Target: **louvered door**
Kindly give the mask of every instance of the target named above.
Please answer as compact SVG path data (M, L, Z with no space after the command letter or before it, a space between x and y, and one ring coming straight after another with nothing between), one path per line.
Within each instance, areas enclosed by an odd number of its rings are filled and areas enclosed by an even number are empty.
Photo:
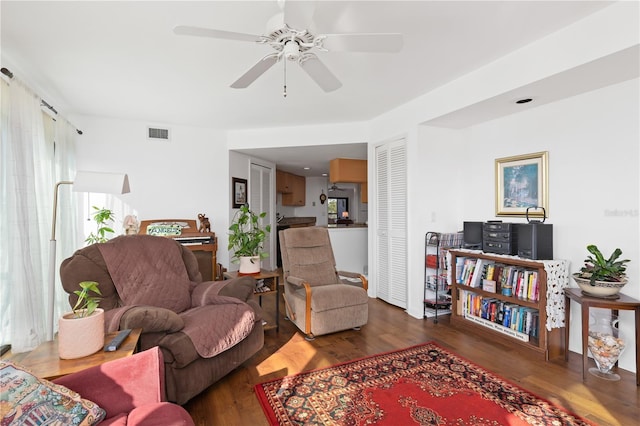
M407 213L407 167L406 143L403 139L376 147L376 157L375 172L377 177L376 200L376 261L377 297L389 303L403 308L407 308Z

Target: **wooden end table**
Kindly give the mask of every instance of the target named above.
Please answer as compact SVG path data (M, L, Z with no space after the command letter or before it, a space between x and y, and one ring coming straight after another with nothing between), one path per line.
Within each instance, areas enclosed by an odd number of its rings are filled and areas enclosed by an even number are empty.
M91 355L81 358L65 360L59 358L57 334L54 340L45 342L41 344L35 349L22 358L18 360L16 355L16 362L28 369L38 377L50 380L89 368L110 361L130 356L136 351L138 342L142 329L133 329L124 341L116 351L107 352L103 350L98 351ZM105 334L105 345L109 343L119 332ZM14 356L9 356L6 358L11 360Z
M267 291L261 292L254 291L255 295L259 296L259 302L262 307L262 296L275 295L276 298L275 305L276 310L275 315L275 326L264 326L265 331L274 328L279 332L279 304L280 292L279 279L280 275L278 271L273 271L261 270L259 273L246 275L254 278L257 280L264 280L265 285L271 290ZM231 279L239 277L238 271L226 271L223 275L225 279Z
M640 351L637 346L640 341L640 301L620 293L619 299L609 299L585 296L579 288L567 288L564 290L565 300L565 340L564 344L565 356L565 361L568 361L569 328L570 312L570 298L581 305L582 339L582 352L583 382L586 378L588 362L588 338L589 316L589 307L611 309L613 314L617 316L619 310L633 310L635 313L635 334L636 356L636 385L640 387Z

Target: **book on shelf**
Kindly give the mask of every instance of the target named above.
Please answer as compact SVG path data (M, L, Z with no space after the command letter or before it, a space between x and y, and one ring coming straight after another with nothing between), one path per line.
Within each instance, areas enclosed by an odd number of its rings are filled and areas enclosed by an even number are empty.
M481 277L483 268L486 261L487 260L481 259L477 259L476 263L472 272L472 274L468 284L470 287L479 288L481 284L480 277Z
M494 298L482 296L471 291L462 291L461 298L460 314L466 317L470 316L491 322L512 330L515 332L537 337L539 333L539 311L534 308L521 306L515 303L510 303Z
M464 257L457 257L456 260L455 270L456 272L456 283L461 283L462 281L462 277L464 270L465 262L466 258Z
M464 266L461 277L460 283L469 286L477 263L478 259L466 258L465 261Z
M431 268L434 269L438 268L438 256L435 254L427 254L425 264L427 268Z
M482 284L482 289L488 292L495 293L496 293L496 281L488 279L483 279Z
M501 333L517 339L523 342L529 342L529 337L527 334L523 333L517 331L503 326L485 319L480 318L476 316L468 314L464 314L465 319L490 329L497 331Z

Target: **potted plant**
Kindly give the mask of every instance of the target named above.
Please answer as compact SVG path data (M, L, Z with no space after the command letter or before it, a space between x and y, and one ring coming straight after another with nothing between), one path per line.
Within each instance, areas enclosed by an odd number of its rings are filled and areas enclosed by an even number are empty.
M587 249L591 254L585 260L585 265L581 268L579 272L573 274L573 278L585 294L598 297L615 297L622 287L627 283L626 268L625 264L631 260L618 260L622 253L620 249L616 248L609 258L605 258L596 245L588 245Z
M93 215L97 228L95 233L91 232L85 241L87 244L102 243L108 241L107 234L113 234L116 232L112 229L111 224L114 220L114 214L112 210L104 208L99 208L95 206L91 206L95 211Z
M243 204L235 215L229 228L229 232L228 250L233 250L232 262L240 262L239 273L245 274L260 273L260 260L264 258L268 257L268 253L263 251L263 245L271 228L269 224L262 226L261 221L266 215L266 212L256 214L251 211L248 204Z
M61 359L71 359L80 358L91 354L101 349L104 345L104 309L98 308L101 294L96 281L84 281L79 283L81 289L73 292L78 298L71 312L66 313L59 319L58 338L59 355Z

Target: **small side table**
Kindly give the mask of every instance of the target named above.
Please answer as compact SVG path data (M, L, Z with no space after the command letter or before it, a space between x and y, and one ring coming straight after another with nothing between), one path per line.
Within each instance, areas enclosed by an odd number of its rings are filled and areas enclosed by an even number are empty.
M130 356L136 351L139 339L142 329L138 328L133 330L116 351L108 352L101 350L91 355L85 357L74 359L60 359L58 352L58 343L57 336L51 341L44 342L35 349L16 362L32 371L37 377L50 380L76 372L117 359ZM111 341L119 332L105 333L105 345ZM8 356L7 359L11 360L13 356Z
M279 311L280 291L279 280L280 274L277 270L273 271L261 270L260 273L247 275L259 280L264 280L265 284L271 291L259 292L254 292L255 295L259 296L260 305L262 305L262 296L272 295L276 295L275 306L276 310L275 315L275 326L265 326L264 329L266 330L275 328L279 332ZM223 275L225 279L232 279L238 277L238 271L226 271Z
M640 341L640 301L623 294L617 299L609 299L585 296L579 288L565 288L564 292L565 296L565 344L564 348L565 352L565 361L568 360L570 305L570 299L575 301L581 305L582 334L583 376L583 382L586 378L588 359L588 338L589 316L589 307L611 309L614 315L618 315L618 310L631 310L635 311L635 336L636 358L636 385L640 387L640 351L637 346Z

